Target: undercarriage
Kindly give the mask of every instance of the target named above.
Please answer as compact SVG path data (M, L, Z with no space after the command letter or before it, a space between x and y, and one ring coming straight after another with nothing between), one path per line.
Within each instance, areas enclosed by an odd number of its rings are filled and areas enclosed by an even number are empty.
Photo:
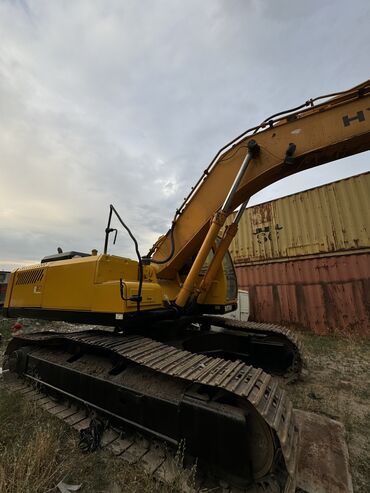
M69 400L94 412L108 420L112 425L137 432L151 440L160 441L175 449L184 444L187 461L213 477L225 480L245 491L276 491L287 492L295 490L298 438L292 405L277 378L266 373L266 369L291 380L299 374L302 364L300 349L293 336L280 327L234 321L217 317L201 317L170 339L165 328L157 333L156 340L143 334L126 335L105 330L92 330L70 333L44 332L18 336L11 341L7 349L5 366L14 374L41 390L45 394Z

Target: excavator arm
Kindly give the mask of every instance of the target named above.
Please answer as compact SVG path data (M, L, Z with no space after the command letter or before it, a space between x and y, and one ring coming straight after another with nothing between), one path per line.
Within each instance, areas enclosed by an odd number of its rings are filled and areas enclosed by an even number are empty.
M194 293L195 281L214 242L228 215L241 205L245 206L252 195L269 185L287 176L316 166L370 149L370 81L367 81L350 90L309 100L302 107L291 111L279 113L267 119L260 125L249 130L228 144L220 150L177 212L170 231L158 241L154 248L153 263L158 263L157 277L164 279L173 279L185 263L192 259L192 266L185 283L176 300L178 306L184 306ZM208 287L218 269L214 261L212 271L208 273ZM219 256L219 268L225 250L225 242L219 246L223 252ZM229 244L237 229L236 224L233 232L229 231ZM250 149L253 142L257 143L254 150Z

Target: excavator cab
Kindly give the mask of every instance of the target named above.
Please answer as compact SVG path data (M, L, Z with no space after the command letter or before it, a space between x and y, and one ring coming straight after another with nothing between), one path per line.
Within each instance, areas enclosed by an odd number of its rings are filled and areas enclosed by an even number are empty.
M212 283L212 285L208 292L204 302L199 304L202 306L201 311L204 313L227 313L236 309L237 307L237 300L238 288L235 268L229 252L226 250L222 263L217 276ZM199 285L207 272L215 254L215 249L212 249L209 253L205 262L199 274Z

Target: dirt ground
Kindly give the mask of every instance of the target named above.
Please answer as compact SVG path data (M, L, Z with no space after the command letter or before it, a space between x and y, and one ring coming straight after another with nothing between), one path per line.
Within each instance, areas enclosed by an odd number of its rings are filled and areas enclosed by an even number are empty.
M351 471L355 493L368 493L370 489L370 363L370 340L345 338L332 336L317 336L306 333L299 333L304 345L305 354L307 361L307 369L301 381L286 387L295 407L325 415L331 418L342 422L345 427L347 444L349 450Z
M87 457L78 452L77 439L73 431L67 429L55 419L34 408L30 411L28 405L3 394L0 398L0 422L9 424L0 428L0 492L15 493L52 491L53 486L63 477L72 482L83 483L82 493L93 491L117 493L121 491L143 492L150 491L178 491L178 487L174 485L167 489L134 467L125 465L102 450ZM350 463L355 493L368 493L370 483L370 340L345 338L333 336L316 336L302 331L299 335L304 345L307 367L301 381L285 386L295 407L325 415L342 422L345 428L350 457ZM32 454L38 441L48 439L47 433L51 434L54 449L49 451L55 468L47 468L48 473L42 475L42 481L37 479L37 467L32 469ZM0 318L0 332L3 342L0 348L0 362L7 342L11 336L11 327L15 322ZM49 323L23 320L24 331L49 329ZM30 460L28 478L34 478L33 486L28 489L18 489L26 486L20 479L25 473L24 466ZM53 330L76 331L76 326L63 323L53 323ZM31 432L23 433L22 422ZM20 470L20 476L15 469L15 463ZM9 476L15 480L9 484Z

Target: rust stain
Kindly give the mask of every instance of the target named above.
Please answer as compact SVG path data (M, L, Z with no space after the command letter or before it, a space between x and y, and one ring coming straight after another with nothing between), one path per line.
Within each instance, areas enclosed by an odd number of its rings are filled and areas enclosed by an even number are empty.
M370 208L370 172L362 174L319 187L248 208L246 210L239 225L239 232L230 247L230 252L234 261L239 263L261 261L276 259L291 259L301 256L324 254L335 252L353 251L370 248L370 216L368 212ZM233 217L229 218L228 222L232 221Z
M301 410L296 410L295 413L297 425L300 431L300 443L298 459L298 466L297 485L301 491L353 493L353 490L349 466L349 458L347 446L345 440L345 433L344 426L339 422L324 416Z
M269 263L240 267L236 269L240 289L248 289L250 294L251 318L256 321L272 322L293 325L313 331L319 334L339 333L345 335L370 336L370 253L364 253L320 258L298 259L291 261Z
M259 204L252 208L251 221L253 226L258 226L262 224L270 223L272 221L273 217L273 205L272 201L267 203Z

